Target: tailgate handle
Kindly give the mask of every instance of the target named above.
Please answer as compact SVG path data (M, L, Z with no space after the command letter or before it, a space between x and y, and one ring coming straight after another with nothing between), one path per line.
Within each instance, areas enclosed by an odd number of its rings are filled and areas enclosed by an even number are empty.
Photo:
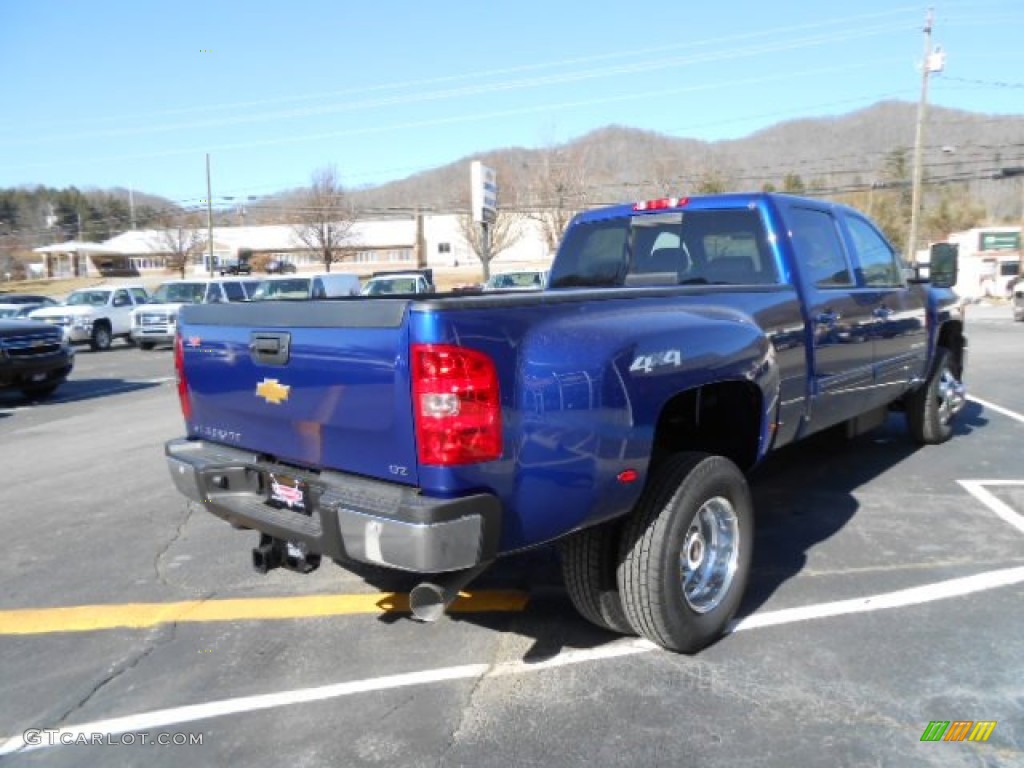
M253 332L251 336L249 347L251 355L256 362L267 364L282 365L288 363L290 348L290 332Z

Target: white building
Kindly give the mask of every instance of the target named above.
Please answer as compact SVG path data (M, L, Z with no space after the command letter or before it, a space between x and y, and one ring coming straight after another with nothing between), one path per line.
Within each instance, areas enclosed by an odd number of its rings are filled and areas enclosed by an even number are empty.
M479 261L462 233L461 216L454 214L422 215L422 240L418 247L417 222L414 218L357 221L352 226L342 246L335 255L334 269L346 269L366 274L378 269L397 269L421 267L479 269ZM172 251L163 230L132 230L99 244L79 243L60 243L36 249L43 257L43 273L53 277L84 276L125 276L158 275L166 272ZM292 227L285 225L213 227L213 271L238 262L239 252L246 251L294 263L303 272L322 268L322 257L299 239ZM521 238L491 261L491 271L524 266L547 266L551 258L537 222L525 220L520 224ZM206 228L195 232L202 244L191 257L190 271L197 274L206 273L210 249Z
M1007 297L1011 294L1007 284L1020 274L1022 255L1022 228L1011 226L988 226L951 234L947 241L959 246L959 276L955 289L962 298L973 299L988 297Z

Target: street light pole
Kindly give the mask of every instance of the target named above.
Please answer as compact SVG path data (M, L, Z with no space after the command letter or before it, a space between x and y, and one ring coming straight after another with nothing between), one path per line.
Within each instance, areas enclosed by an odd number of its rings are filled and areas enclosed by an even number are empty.
M923 168L922 159L927 103L928 81L932 71L938 72L942 70L942 56L932 50L933 9L929 8L923 30L925 35L924 56L922 62L922 77L920 98L918 108L915 138L912 188L911 219L906 248L906 261L911 264L916 263L916 245L921 205Z
M208 245L207 268L207 274L212 276L213 273L214 261L213 227L212 220L212 196L211 191L210 158L208 152L206 158L207 205Z

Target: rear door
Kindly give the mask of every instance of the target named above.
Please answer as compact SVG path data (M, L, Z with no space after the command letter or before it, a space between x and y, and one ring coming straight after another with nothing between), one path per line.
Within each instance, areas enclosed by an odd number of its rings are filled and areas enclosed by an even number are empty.
M336 301L273 301L194 305L181 309L181 331L186 377L192 408L189 435L237 446L301 466L332 469L414 485L418 478L409 375L406 302L387 300L364 301L356 299Z
M838 423L861 413L875 385L873 338L877 300L858 291L854 268L840 229L840 223L829 206L816 207L811 201L789 207L786 213L795 260L804 288L807 318L812 338L811 429L816 430Z

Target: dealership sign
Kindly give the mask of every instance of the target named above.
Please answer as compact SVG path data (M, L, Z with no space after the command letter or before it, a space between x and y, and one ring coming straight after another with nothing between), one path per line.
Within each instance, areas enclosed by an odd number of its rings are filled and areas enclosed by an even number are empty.
M1020 250L1021 233L1016 231L1003 231L1001 232L983 232L979 234L979 251L997 251Z
M473 161L471 165L471 202L474 221L491 223L496 219L497 205L497 191L496 172L491 168L484 166L478 161Z

